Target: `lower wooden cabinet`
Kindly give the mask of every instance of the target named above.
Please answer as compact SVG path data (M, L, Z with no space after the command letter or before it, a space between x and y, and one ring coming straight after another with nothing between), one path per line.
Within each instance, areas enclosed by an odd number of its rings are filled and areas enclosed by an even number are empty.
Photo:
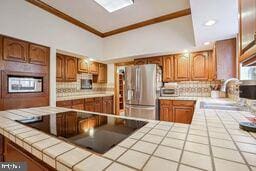
M51 171L55 170L55 169L49 166L35 157L34 157L29 153L15 144L13 143L9 140L5 138L5 146L4 161L7 162L26 162L28 167L27 170L28 171Z
M193 116L194 110L195 101L188 101L170 100L160 100L160 119L161 121L165 121L181 123L190 124L192 120Z
M104 113L109 114L113 114L114 112L114 105L113 96L109 96L105 97L101 97L91 98L72 100L60 101L57 101L56 106L58 107L73 108L71 109L83 110L93 112Z
M0 133L0 162L3 162L4 156L4 135L3 137Z

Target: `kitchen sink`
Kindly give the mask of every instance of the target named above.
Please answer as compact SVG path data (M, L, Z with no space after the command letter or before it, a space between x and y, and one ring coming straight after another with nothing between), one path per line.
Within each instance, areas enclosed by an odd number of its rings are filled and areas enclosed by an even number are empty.
M239 111L245 111L247 110L246 107L237 106L236 104L232 103L219 103L205 102L201 102L200 104L200 108L203 109L208 109L223 110Z

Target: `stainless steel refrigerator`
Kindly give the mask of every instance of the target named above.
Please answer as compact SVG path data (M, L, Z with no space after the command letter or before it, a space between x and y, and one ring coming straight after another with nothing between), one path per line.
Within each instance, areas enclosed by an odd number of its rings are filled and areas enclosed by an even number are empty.
M160 89L162 85L162 73L161 68L154 64L148 64L146 65L131 66L125 68L125 91L124 95L125 99L125 115L127 116L140 118L151 119L155 119L153 120L159 119L158 112L158 104L157 100L160 93Z

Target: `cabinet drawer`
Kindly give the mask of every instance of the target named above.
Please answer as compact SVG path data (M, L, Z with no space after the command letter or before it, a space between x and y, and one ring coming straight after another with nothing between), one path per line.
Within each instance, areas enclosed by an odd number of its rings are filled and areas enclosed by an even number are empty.
M66 100L68 101L57 101L56 103L57 107L63 107L68 106L72 106L72 101L70 100Z
M75 99L77 100L73 100L73 105L82 104L84 104L84 99Z
M96 97L95 99L95 103L96 102L102 101L102 97Z
M113 98L113 96L107 96L102 98L104 99L102 100L112 100Z
M179 100L175 100L174 102L173 100L173 105L176 106L194 106L195 102L196 101L191 101Z
M171 106L173 101L171 100L160 100L160 105L166 105Z
M86 97L85 102L94 102L95 100L95 98L87 98Z

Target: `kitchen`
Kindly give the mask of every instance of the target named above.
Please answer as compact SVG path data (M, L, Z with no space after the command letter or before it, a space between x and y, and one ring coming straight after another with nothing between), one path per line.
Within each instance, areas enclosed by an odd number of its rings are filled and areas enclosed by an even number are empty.
M0 112L0 162L20 162L29 170L200 170L256 170L255 97L255 58L256 0L238 1L229 0L222 4L216 1L186 0L169 2L165 1L126 0L129 4L115 11L99 0L78 1L71 4L67 1L34 0L14 1L2 0L0 8L1 17L0 40L0 81L1 85Z

